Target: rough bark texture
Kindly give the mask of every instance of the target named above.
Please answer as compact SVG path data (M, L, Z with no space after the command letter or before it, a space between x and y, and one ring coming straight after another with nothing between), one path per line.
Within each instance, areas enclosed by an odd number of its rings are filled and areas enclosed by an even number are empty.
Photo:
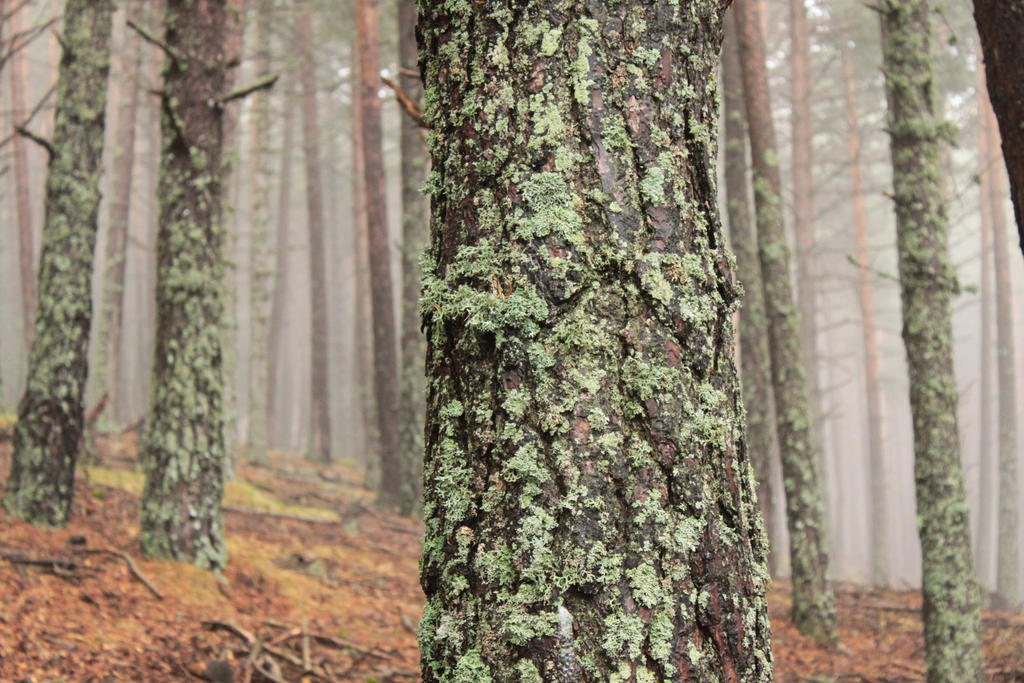
M815 213L812 140L814 131L811 107L811 90L809 32L805 0L789 0L789 19L792 115L791 120L792 152L793 210L797 267L796 271L797 299L800 312L800 343L807 378L809 407L812 419L812 437L818 440L818 456L824 464L822 441L824 435L818 352L817 309L817 286L815 270Z
M366 203L373 330L374 387L380 445L380 477L377 502L383 508L396 511L409 511L409 495L402 492L412 475L402 454L395 416L399 398L398 365L394 309L390 265L391 260L383 159L380 99L377 93L380 86L379 65L379 38L377 0L356 0L356 21L358 30L360 106L362 111L361 130L363 161L363 187Z
M865 194L860 155L860 137L852 61L843 53L843 71L847 142L852 196L852 216L859 270L858 277L858 297L860 306L864 364L871 495L869 514L871 579L875 585L887 585L890 560L889 530L892 526L888 509L888 477L884 435L885 414L883 394L880 377L880 361L872 282L872 264L868 246L868 233Z
M320 150L321 145L316 86L312 9L307 9L300 18L298 29L301 58L299 73L301 87L302 129L306 179L306 193L309 240L312 330L311 400L312 424L312 456L322 462L329 462L331 458L330 416L329 405L327 280L326 265L325 216L323 207Z
M778 455L774 427L774 399L772 394L763 285L748 195L746 130L741 69L739 61L735 20L731 14L726 17L722 72L723 98L725 113L725 177L729 231L737 265L737 275L744 289L739 325L742 388L747 420L747 446L757 479L760 508L770 546L769 563L774 575L778 568L779 535L772 525L775 500L770 461Z
M230 80L226 38L233 15L226 0L167 0L164 41L169 48L164 69L161 124L162 148L158 186L159 224L157 247L157 332L149 415L139 448L146 475L141 520L143 549L149 554L190 561L204 568L222 568L226 561L221 502L226 461L223 408L222 325L224 314L222 287L224 270L222 210L224 119L220 101Z
M763 681L772 678L766 606L766 548L744 436L743 413L733 357L732 316L737 299L715 205L716 73L722 7L715 1L638 0L614 4L596 0L543 0L443 3L420 0L420 25L433 170L428 181L433 217L421 308L428 338L425 533L421 580L428 599L419 632L424 681Z
M957 409L958 395L952 357L951 294L959 288L948 252L947 220L940 185L940 161L942 130L933 109L933 82L930 58L929 6L927 0L884 0L879 6L882 25L883 61L886 85L897 229L897 249L903 311L903 337L907 355L914 439L917 518L922 550L922 586L926 655L929 683L984 681L979 631L979 596L971 563L967 501L960 461Z
M421 273L419 262L427 237L428 215L426 202L420 191L426 176L426 151L421 130L409 116L403 116L401 124L402 186L402 296L401 387L399 422L401 455L404 465L401 513L408 514L420 509L422 496L422 469L425 398L424 359L426 351L425 340L420 329L419 302ZM399 30L400 82L405 93L416 103L422 100L422 83L417 66L417 48L415 35L416 13L416 0L399 0Z
M124 69L116 118L117 124L113 141L112 183L105 253L102 301L97 339L100 347L94 356L97 362L94 381L96 399L107 393L107 414L116 421L122 411L118 411L119 399L124 291L127 260L126 248L132 196L136 122L142 88L139 82L143 56L142 40L132 29L125 28L122 50ZM126 17L138 22L140 18L140 3L130 1L126 6Z
M836 639L835 611L831 587L826 576L828 562L821 462L811 434L811 418L799 338L799 313L795 305L790 277L790 253L785 234L781 201L781 186L765 63L765 51L759 7L756 0L738 0L734 7L740 37L739 44L748 126L751 144L759 254L764 285L773 388L776 405L777 430L786 499L793 587L793 617L798 630L819 643L829 643Z
M999 400L998 421L998 473L999 479L997 576L995 589L1005 606L1016 607L1020 602L1020 582L1018 512L1018 477L1017 468L1018 448L1016 414L1017 403L1016 388L1017 376L1014 319L1013 285L1010 275L1010 259L1001 172L991 173L986 187L991 223L995 270L997 367ZM990 168L998 169L999 139L991 111L986 106L986 155L990 162Z
M70 518L75 466L82 436L84 390L88 369L87 353L92 314L91 279L97 229L113 2L109 0L69 0L65 8L63 32L65 47L59 66L52 155L47 173L40 281L41 294L25 392L20 402L14 437L14 450L4 505L12 515L37 524L64 525Z
M19 275L24 344L27 354L31 348L36 310L36 281L30 194L27 146L29 142L20 135L15 135L11 142L13 159L15 212L17 221ZM28 77L25 49L11 56L7 66L10 91L10 103L14 124L19 126L29 110L24 88ZM28 10L24 4L9 19L10 35L18 35L23 29L23 16Z
M252 136L253 171L251 196L252 248L250 296L251 306L251 340L249 360L250 388L248 430L246 441L248 460L255 462L266 462L268 446L268 371L270 324L272 301L271 285L274 272L274 259L270 230L270 151L268 142L271 133L270 92L254 93ZM270 41L272 0L258 0L254 3L256 40L255 56L257 77L262 77L270 72Z
M1024 0L974 0L975 18L983 49L989 96L999 124L1004 159L1010 180L1011 193L1022 252L1024 252L1024 78L1024 46L1021 39L1024 22Z

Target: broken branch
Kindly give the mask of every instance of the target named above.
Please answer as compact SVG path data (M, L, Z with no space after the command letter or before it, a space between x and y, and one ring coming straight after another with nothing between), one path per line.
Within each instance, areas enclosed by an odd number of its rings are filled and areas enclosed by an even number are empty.
M258 81L248 86L234 90L220 99L220 104L225 105L232 101L243 98L258 91L273 87L279 78L279 74L274 74L265 77Z
M399 85L387 77L381 76L381 81L394 92L399 105L407 115L409 115L418 126L424 129L429 129L418 104L413 101L401 88Z
M93 549L83 548L72 551L78 554L107 554L116 556L124 560L133 576L138 580L159 600L163 600L163 596L159 590L142 574L130 556L123 552L112 548L107 548Z

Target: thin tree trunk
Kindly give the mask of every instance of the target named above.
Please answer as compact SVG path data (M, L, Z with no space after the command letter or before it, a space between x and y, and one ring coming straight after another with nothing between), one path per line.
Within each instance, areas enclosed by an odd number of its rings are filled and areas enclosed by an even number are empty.
M990 142L989 105L984 101L985 85L983 72L980 68L977 73L979 151L980 203L979 207L981 240L980 255L980 305L979 400L979 499L975 559L975 566L980 585L994 587L993 577L994 539L997 528L995 511L998 501L996 482L997 470L993 436L994 415L991 407L996 404L992 384L994 362L992 271L992 242L993 236L991 207L988 185L994 181L993 162L1002 167L1001 159L993 159L989 156Z
M422 468L425 401L424 358L426 353L425 340L420 330L419 298L421 273L419 261L427 236L427 206L420 190L426 178L426 149L421 130L409 116L402 116L401 126L402 226L402 292L401 389L399 419L401 457L404 466L400 512L408 515L419 509L422 496ZM423 91L417 63L418 51L415 34L416 0L399 0L399 51L400 83L404 92L415 102L421 102Z
M786 499L793 586L793 618L798 630L818 643L830 643L836 640L835 611L831 587L827 579L828 561L823 483L820 458L811 435L811 418L799 338L799 312L794 304L789 264L790 256L785 234L781 201L781 185L765 63L765 51L757 0L738 0L735 6L748 126L751 144L759 254L764 284L773 387L776 404L777 429Z
M294 109L292 102L294 88L288 86L286 81L282 102L283 106L282 143L280 158L280 181L278 193L273 297L270 316L266 395L268 434L273 443L281 443L281 424L286 422L282 417L289 403L280 401L279 375L282 371L282 363L286 330L285 325L291 276L289 270L289 242L291 219L292 164L294 141Z
M739 331L741 347L741 377L744 402L747 414L747 443L758 484L758 498L767 536L770 542L769 563L773 575L777 575L781 546L779 534L774 527L775 492L771 475L771 462L777 455L777 445L774 429L774 399L772 394L763 285L748 197L747 162L747 134L744 109L742 79L734 17L730 13L725 20L726 41L723 46L722 78L724 94L725 132L725 177L729 231L737 263L737 275L744 288L744 299L739 315Z
M121 351L127 257L126 251L131 205L135 151L136 120L142 88L140 82L143 53L142 41L131 28L125 28L122 50L124 69L120 91L113 145L111 204L107 230L101 312L97 339L101 348L96 355L99 365L96 374L97 398L107 393L108 414L115 417L119 415L122 356ZM140 22L139 4L130 2L126 6L126 19Z
M26 355L32 345L37 297L35 267L27 145L28 141L16 133L11 142L13 160L15 212L17 223L19 271L20 279L23 334ZM13 123L19 126L29 112L25 92L28 75L25 49L11 57L7 66L10 91L10 101ZM9 20L10 34L15 35L24 29L22 16L27 10L26 6L13 13Z
M41 299L30 356L26 389L20 403L14 437L14 451L3 504L13 516L38 524L63 527L71 516L75 466L83 433L84 391L88 368L87 356L92 312L91 281L98 220L107 84L110 61L110 41L114 6L112 0L69 0L65 9L64 40L66 46L60 63L51 158L48 167L40 276Z
M1016 608L1020 603L1020 581L1018 511L1018 480L1017 467L1018 449L1016 417L1017 408L1016 385L1016 344L1014 336L1013 303L1013 288L1010 276L1009 254L1001 173L992 172L986 185L991 223L995 270L997 345L997 369L999 399L998 424L999 481L997 574L996 591L1005 606ZM998 169L999 147L998 129L991 109L985 107L985 119L987 169Z
M883 395L880 378L880 362L872 283L872 264L868 246L867 219L860 153L861 148L853 66L848 56L844 52L843 61L847 146L850 167L852 200L852 215L859 269L858 297L860 305L867 412L871 503L869 507L869 538L871 577L874 585L887 585L890 568L890 547L889 530L892 525L889 513L888 477L884 433L885 416Z
M325 221L323 205L321 167L319 148L321 143L317 106L313 29L313 9L306 9L300 18L298 30L302 55L299 77L302 89L301 102L303 121L302 125L306 179L307 212L309 227L312 339L311 388L312 456L319 461L328 463L331 459L330 417L329 406L327 287L325 239Z
M933 81L930 52L929 3L925 0L884 0L877 6L881 17L883 56L894 185L898 260L903 310L903 336L907 357L914 436L917 519L922 552L922 580L924 632L929 682L963 683L984 680L979 623L979 595L972 568L967 500L959 452L958 395L953 365L951 295L959 287L949 258L947 225L940 178L940 125L933 108Z
M140 444L140 457L147 475L142 499L141 542L145 553L192 562L208 569L223 569L227 559L221 504L225 471L228 462L225 444L223 405L222 327L225 313L222 287L225 266L222 200L225 177L223 153L225 136L223 108L215 103L228 92L233 53L227 50L234 25L230 0L167 0L164 41L171 49L164 71L161 126L163 140L158 192L160 211L157 247L157 327L150 414Z
M269 91L254 94L252 137L253 171L252 190L250 194L252 234L251 241L251 345L249 357L250 388L247 445L247 454L250 461L261 463L266 461L268 446L268 353L272 299L271 280L274 274L273 256L269 233L270 219L270 178L268 141L271 127ZM270 72L270 37L272 4L271 0L256 0L256 19L254 29L257 33L255 43L256 77L262 77Z
M983 49L988 93L999 124L1003 154L1010 181L1011 194L1022 252L1024 252L1024 122L1024 79L1020 78L1024 70L1024 49L1021 42L1021 28L1024 24L1024 0L974 0L975 18Z
M731 329L735 292L716 208L713 162L718 116L714 87L725 3L711 0L636 0L619 3L585 0L578 15L556 0L419 3L432 158L432 242L425 264L423 312L428 341L425 533L421 578L427 599L419 634L423 681L440 681L770 681L771 659L764 592L766 551L745 440Z
M383 159L380 99L377 93L380 86L379 71L379 38L377 0L356 0L356 20L360 58L361 124L364 188L366 200L373 320L374 384L380 445L380 465L381 475L377 503L383 508L395 511L407 511L409 497L401 491L411 475L401 454L395 412L398 407L398 366L394 310L390 266L391 257L389 240Z

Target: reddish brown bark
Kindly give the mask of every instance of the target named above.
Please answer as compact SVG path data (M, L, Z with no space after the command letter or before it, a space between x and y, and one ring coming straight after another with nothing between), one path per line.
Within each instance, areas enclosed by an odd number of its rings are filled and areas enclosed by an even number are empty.
M359 86L361 92L364 193L366 201L373 322L374 360L374 383L380 443L380 461L381 475L377 503L387 509L400 510L402 498L401 484L402 470L397 426L394 418L398 402L398 370L390 263L390 256L383 161L380 100L378 96L379 80L379 38L377 0L357 0L356 11L360 59Z
M1024 0L974 0L975 17L984 55L989 97L997 119L1002 140L1003 155L1010 180L1011 193L1022 251L1024 251L1024 78L1024 43L1021 38L1024 24Z
M301 89L302 126L306 179L306 192L309 232L312 328L312 372L311 376L312 448L313 457L324 462L330 461L330 426L328 388L328 337L326 255L325 242L325 220L322 195L321 166L319 155L320 133L317 109L312 10L306 10L300 18L298 30L302 58L299 70Z
M858 295L861 313L866 402L867 406L869 461L871 475L870 479L872 501L869 507L870 559L872 581L877 585L886 584L890 553L887 529L891 526L887 509L888 494L884 437L884 402L880 379L880 365L871 278L871 262L867 238L867 220L864 185L860 160L860 141L852 62L843 54L843 70L847 135L847 148L850 166L852 198L852 213L859 269Z

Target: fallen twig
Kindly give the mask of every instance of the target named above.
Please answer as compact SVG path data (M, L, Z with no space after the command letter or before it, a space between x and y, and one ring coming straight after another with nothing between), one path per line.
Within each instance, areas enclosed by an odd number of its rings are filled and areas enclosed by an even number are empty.
M98 554L105 553L119 557L125 561L130 571L157 599L163 600L163 595L140 571L130 556L123 552L112 548L100 548L96 549L84 548L73 549L73 553L82 554Z

